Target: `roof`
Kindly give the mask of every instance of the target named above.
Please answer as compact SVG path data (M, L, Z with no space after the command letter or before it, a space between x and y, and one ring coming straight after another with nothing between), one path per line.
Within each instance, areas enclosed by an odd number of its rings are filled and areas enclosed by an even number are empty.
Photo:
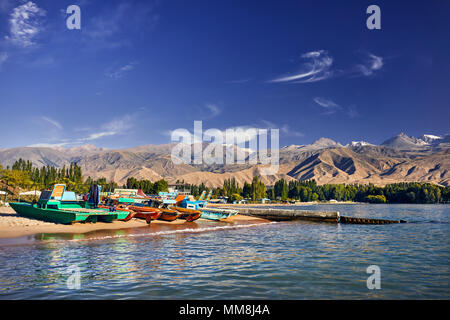
M39 195L41 194L41 191L25 191L27 192L23 192L19 194L20 196L25 195L36 195L34 194Z

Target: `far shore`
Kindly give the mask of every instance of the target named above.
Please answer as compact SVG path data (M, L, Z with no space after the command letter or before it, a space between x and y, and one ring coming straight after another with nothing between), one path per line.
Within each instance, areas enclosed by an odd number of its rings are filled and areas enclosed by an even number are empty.
M155 220L149 226L144 220L133 219L127 222L121 221L115 221L111 223L77 223L70 225L57 224L19 216L11 207L0 207L0 238L13 238L42 233L59 233L82 234L94 231L105 230L130 229L137 228L151 228L151 231L157 231L162 228L167 229L187 229L204 225L209 227L216 224L219 225L226 222L218 222L199 219L194 222L187 222L181 219L170 222ZM227 222L237 224L262 223L269 221L254 217L240 215L236 215Z
M344 201L339 201L333 202L327 201L325 202L313 201L311 202L307 202L285 203L249 203L243 204L221 203L208 203L208 206L213 207L221 207L225 206L240 207L251 207L258 206L266 207L289 206L300 206L317 205L330 204L335 205L344 204L342 205L351 204L365 204L360 202Z

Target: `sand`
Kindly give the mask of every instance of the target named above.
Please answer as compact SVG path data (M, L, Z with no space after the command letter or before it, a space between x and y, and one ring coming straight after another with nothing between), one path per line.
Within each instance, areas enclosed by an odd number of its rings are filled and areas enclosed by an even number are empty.
M111 223L104 223L100 222L94 223L78 223L71 225L67 225L57 224L19 216L15 212L11 207L0 207L0 238L12 238L41 233L85 233L93 231L102 230L141 228L150 227L144 220L133 219L127 222L121 221L115 221ZM192 223L179 219L171 222L161 221L160 220L152 221L151 226L171 226L175 229L192 228ZM237 215L230 219L230 222L241 224L250 223L267 222L267 220L248 216ZM200 219L193 223L210 223L206 220Z

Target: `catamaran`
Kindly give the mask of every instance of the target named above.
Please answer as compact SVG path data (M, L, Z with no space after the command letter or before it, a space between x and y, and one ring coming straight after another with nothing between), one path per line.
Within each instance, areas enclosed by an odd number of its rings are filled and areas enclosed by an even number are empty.
M77 222L111 222L115 220L122 220L127 221L130 215L130 211L118 210L112 211L108 209L99 207L99 198L100 186L92 185L87 200L77 200L75 192L70 191L66 191L66 184L55 184L52 191L48 190L42 191L39 199L36 203L18 202L10 203L10 205L19 215L45 221L63 224L71 224Z

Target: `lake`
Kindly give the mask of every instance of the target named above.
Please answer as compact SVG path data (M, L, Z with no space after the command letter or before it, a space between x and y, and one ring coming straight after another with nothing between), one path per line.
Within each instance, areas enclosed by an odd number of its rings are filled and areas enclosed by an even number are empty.
M450 205L411 205L327 204L307 206L289 206L288 208L337 211L346 216L408 220L407 224L371 225L355 225L296 221L238 226L221 222L199 222L190 231L171 230L150 234L120 230L114 230L85 235L35 235L17 243L4 242L0 247L0 299L450 299L450 247L449 243L450 221ZM380 289L369 290L367 286L367 268L373 264L380 268ZM68 285L73 270L80 272L79 288Z

